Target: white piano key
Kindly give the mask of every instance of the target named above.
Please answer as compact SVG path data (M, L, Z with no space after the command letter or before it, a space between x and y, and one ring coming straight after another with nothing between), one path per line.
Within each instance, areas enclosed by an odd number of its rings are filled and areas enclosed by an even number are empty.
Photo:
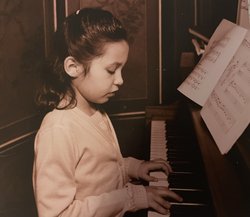
M153 120L151 123L151 129L150 150L150 158L151 160L155 159L160 158L167 160L167 149L166 142L167 144L166 136L166 132L165 121L159 120ZM152 186L164 186L168 187L169 183L167 179L167 175L164 172L160 171L155 171L150 173L150 175L151 175L158 178L160 180L156 182L150 182L149 185ZM158 213L154 211L148 211L148 217L169 217L170 215L171 214L163 215Z
M170 213L166 214L167 215L160 214L156 212L152 211L148 211L148 217L170 217Z

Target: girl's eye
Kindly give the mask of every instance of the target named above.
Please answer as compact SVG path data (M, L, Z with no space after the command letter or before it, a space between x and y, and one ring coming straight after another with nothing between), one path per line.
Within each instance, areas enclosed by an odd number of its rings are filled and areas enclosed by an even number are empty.
M107 69L107 72L111 74L114 74L115 72L115 70L111 70Z

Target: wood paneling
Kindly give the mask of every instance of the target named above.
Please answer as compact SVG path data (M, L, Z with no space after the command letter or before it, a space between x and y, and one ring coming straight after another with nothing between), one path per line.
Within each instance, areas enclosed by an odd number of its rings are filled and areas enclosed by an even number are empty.
M0 193L0 217L37 217L37 212L33 193L32 182L32 170L34 153L33 152L33 144L34 136L29 136L29 137L18 141L13 143L6 148L0 150Z
M34 94L39 73L43 61L44 53L43 3L43 0L37 1L28 0L24 1L13 1L3 0L0 4L0 73L0 129L8 124L21 119L35 112L34 100Z

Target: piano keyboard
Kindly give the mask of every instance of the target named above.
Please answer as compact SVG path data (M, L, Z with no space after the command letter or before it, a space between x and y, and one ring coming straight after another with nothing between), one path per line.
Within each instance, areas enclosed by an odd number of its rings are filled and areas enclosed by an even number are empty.
M166 128L165 121L159 120L152 120L151 123L151 128L150 147L150 160L161 158L165 160L167 160L166 132ZM154 186L169 186L168 182L167 177L163 172L157 172L152 172L151 175L156 177L160 180L157 182L150 182L149 185ZM166 217L168 215L163 215L153 211L148 211L148 217L162 217L162 216Z
M196 217L200 216L207 217L213 216L210 209L208 195L206 191L205 179L200 171L201 162L197 162L200 160L197 156L195 142L188 129L181 133L180 126L176 126L175 122L170 123L163 120L152 120L151 123L150 152L150 160L161 158L169 162L174 172L167 177L163 172L153 172L150 174L160 179L158 182L150 182L149 185L154 186L167 186L171 190L183 197L183 203L171 202L171 208L168 215L163 215L150 210L148 213L148 217L190 217L188 216ZM177 131L172 130L171 126L177 127ZM171 125L169 129L168 125Z

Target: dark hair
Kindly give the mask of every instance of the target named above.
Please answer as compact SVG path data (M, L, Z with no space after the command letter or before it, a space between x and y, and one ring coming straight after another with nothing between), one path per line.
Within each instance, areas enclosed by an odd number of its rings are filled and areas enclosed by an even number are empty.
M71 56L75 58L79 62L83 64L84 68L84 73L88 72L91 61L95 58L102 55L104 51L104 45L108 42L117 42L123 40L127 41L127 34L120 21L107 11L99 8L84 8L67 17L64 22L60 25L55 33L54 52L52 64L50 64L50 69L46 69L43 73L43 78L44 82L37 96L37 104L51 110L55 108L62 109L73 107L76 105L75 93L71 85L72 78L64 71L64 61L66 57ZM66 95L69 99L68 103L64 106L59 108L59 104Z

